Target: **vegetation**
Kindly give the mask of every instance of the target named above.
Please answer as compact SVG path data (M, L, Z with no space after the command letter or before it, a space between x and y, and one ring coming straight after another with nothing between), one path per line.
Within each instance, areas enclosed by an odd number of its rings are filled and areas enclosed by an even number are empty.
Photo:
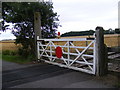
M41 16L41 21L42 37L45 38L51 38L56 36L56 31L59 25L60 24L56 21L59 21L57 13L53 12L53 3L49 2L3 2L2 7L2 14L4 21L2 22L3 24L3 28L2 26L3 31L7 30L8 29L12 30L12 32L16 37L16 44L22 44L23 47L19 49L19 54L26 57L30 55L30 56L34 54L35 54L35 42L34 25L34 13L36 12L40 12ZM12 29L7 26L9 25L5 25L5 22L9 23L13 23L14 25Z
M74 36L87 36L88 35L89 36L94 34L96 32L94 30L90 30L88 31L76 31L78 32L73 31L62 34L61 37ZM104 30L104 34L120 34L120 29L118 29L112 30L111 28L108 30Z
M17 51L14 51L6 50L1 53L4 55L17 55Z
M75 32L73 31L62 34L61 37L72 36L82 36L89 35L93 35L95 31L91 30L89 31L81 31Z
M29 58L25 58L21 56L17 56L9 55L2 55L2 59L6 61L13 62L21 64L23 64L27 63L31 61Z
M117 85L118 88L120 88L120 82L118 82Z
M26 58L17 54L19 53L15 51L6 50L2 52L2 60L3 60L7 61L12 62L23 64L30 62L34 59L32 58L34 57L30 56Z
M104 34L120 34L120 29L118 28L117 28L114 30L112 30L111 28L107 30L104 30Z

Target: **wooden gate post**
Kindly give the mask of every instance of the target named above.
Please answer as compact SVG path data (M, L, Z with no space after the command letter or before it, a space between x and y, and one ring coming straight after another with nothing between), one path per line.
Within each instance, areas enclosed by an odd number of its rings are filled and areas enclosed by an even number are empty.
M38 58L39 56L38 57L37 46L37 36L39 36L39 38L42 38L41 31L41 19L40 12L35 12L34 15L34 25L35 39L35 50L36 60L40 59Z
M95 35L96 33L95 37L96 35L95 49L96 64L96 75L98 76L102 76L106 74L107 72L107 49L105 44L104 43L104 32L103 27L96 27Z

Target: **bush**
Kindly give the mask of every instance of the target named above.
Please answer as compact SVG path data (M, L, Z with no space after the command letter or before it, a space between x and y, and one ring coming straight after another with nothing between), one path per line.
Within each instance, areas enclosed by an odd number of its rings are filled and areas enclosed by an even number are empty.
M27 58L29 58L27 57L32 58L32 53L31 55L32 52L28 49L19 48L18 51L18 53L19 55L24 57ZM29 56L30 56L31 57L29 57Z
M33 61L35 59L34 55L30 55L26 58L29 60Z
M12 56L17 55L18 52L16 51L11 51L10 55L14 55Z
M17 51L14 51L6 50L1 52L3 53L1 54L6 55L17 55Z
M10 55L10 50L6 50L1 53L4 55Z
M28 55L28 54L27 50L20 48L19 47L18 53L20 56L27 57Z

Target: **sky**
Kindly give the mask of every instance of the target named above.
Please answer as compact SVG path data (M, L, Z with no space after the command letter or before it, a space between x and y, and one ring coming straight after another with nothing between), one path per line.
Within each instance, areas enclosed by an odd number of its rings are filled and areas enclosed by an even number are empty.
M102 26L105 30L109 30L107 29L111 28L113 29L118 28L118 4L119 0L52 0L54 8L54 12L58 12L56 13L61 16L59 17L60 21L60 25L62 25L62 27L59 27L58 30L62 34L66 32L75 31L83 31L92 29L93 31L98 26ZM15 38L11 33L11 31L7 31L1 34L2 39L15 39Z

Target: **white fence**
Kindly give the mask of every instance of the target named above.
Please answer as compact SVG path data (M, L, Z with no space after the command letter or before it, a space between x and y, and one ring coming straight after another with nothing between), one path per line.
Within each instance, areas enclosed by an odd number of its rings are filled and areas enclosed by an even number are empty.
M92 39L88 38L82 38L66 39L39 39L39 37L37 37L37 48L38 58L39 60L43 60L48 63L60 66L60 67L64 67L80 71L85 72L91 74L95 74L96 69L95 66L96 68L95 59L95 40L93 37ZM62 55L61 58L58 58L56 55L56 49L57 47L61 47L62 51ZM76 45L73 43L76 42L80 43L81 41L85 41L90 43L86 46L82 46ZM64 42L64 46L63 43L62 44L59 42Z

